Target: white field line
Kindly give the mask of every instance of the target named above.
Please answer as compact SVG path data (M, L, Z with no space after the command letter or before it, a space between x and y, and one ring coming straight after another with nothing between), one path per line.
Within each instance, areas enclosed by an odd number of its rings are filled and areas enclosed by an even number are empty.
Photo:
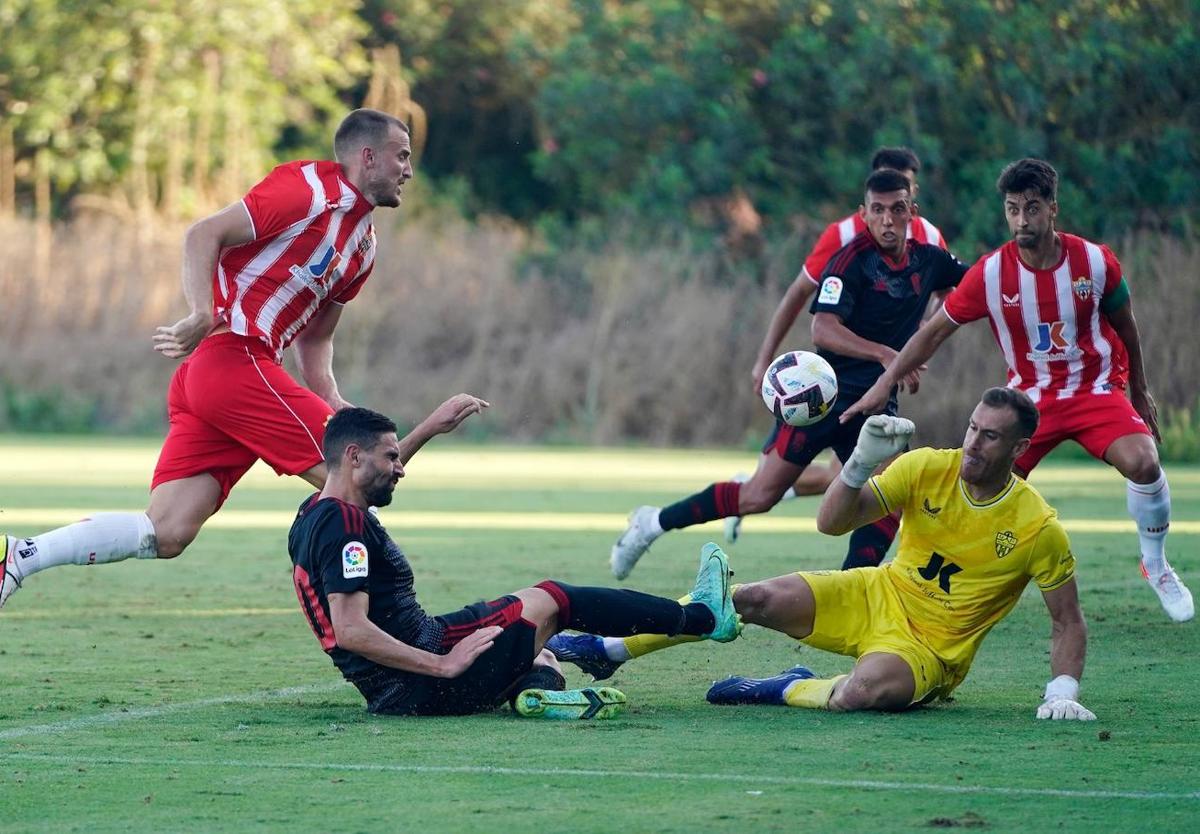
M1177 792L1091 789L1086 790L955 784L941 784L819 778L814 777L688 772L556 768L532 768L464 765L452 766L318 762L286 762L216 759L163 759L111 756L74 756L13 753L5 759L71 765L90 765L145 766L159 768L193 767L268 770L371 772L401 774L427 774L562 778L648 779L679 782L716 782L752 786L768 785L825 787L847 789L1032 797L1051 797L1073 799L1119 799L1156 801L1169 800L1200 801L1200 791Z
M76 730L85 730L124 722L158 717L175 713L185 713L204 708L232 704L257 704L299 696L333 692L348 685L341 681L328 683L305 685L274 690L212 697L204 699L146 707L137 707L79 717L51 723L15 727L0 731L0 740L9 740L33 736L55 735ZM6 757L16 754L4 753Z
M483 512L409 511L398 509L380 513L386 527L399 530L425 529L452 530L496 530L618 533L627 526L626 515L613 513L527 512L517 511ZM70 523L89 516L96 508L7 508L0 511L0 525L7 532L40 529ZM206 528L225 529L270 529L285 532L294 520L294 513L281 510L246 510L224 509L206 523ZM746 522L755 533L816 533L814 517L767 516L750 517ZM1134 524L1128 519L1061 519L1067 532L1090 533L1135 533ZM1172 521L1171 532L1177 534L1200 534L1200 521ZM722 521L713 521L690 529L697 531L713 531L721 529Z

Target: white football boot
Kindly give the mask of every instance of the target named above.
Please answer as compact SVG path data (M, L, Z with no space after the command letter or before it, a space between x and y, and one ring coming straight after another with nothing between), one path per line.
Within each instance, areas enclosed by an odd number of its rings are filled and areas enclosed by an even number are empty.
M1194 616L1194 604L1192 594L1173 569L1168 565L1163 573L1157 577L1151 577L1143 564L1140 572L1156 593L1163 608L1171 619L1176 622L1190 621Z
M640 506L630 514L628 527L611 549L610 563L613 575L620 580L625 579L648 548L663 532L658 523L660 508L651 506Z

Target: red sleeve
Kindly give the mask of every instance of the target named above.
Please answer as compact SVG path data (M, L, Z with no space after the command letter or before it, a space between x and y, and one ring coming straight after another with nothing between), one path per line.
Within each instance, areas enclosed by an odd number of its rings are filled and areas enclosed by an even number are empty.
M373 261L367 266L333 297L333 302L340 304L346 304L357 296L362 287L365 283L373 270L374 263Z
M829 261L842 247L838 222L826 227L804 263L804 267L814 284L819 284L822 275Z
M1107 298L1118 290L1123 277L1123 271L1120 262L1108 246L1101 244L1100 248L1105 262L1105 281L1103 298Z
M988 312L984 282L983 260L981 259L968 270L958 285L946 298L943 305L946 313L956 324L962 325L988 316Z
M313 191L305 181L297 163L277 166L242 199L253 224L256 240L275 236L296 222L308 216L313 198Z

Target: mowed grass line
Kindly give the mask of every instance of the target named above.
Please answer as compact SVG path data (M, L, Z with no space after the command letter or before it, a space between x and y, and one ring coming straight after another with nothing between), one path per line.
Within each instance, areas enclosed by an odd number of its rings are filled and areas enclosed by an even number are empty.
M1048 623L1038 595L1030 593L989 639L954 702L902 716L845 716L773 708L717 709L702 702L707 682L730 673L769 674L803 661L824 675L846 670L849 661L803 648L756 628L731 646L687 646L627 665L614 678L632 699L630 713L611 723L542 724L520 721L504 711L463 719L397 720L370 717L318 649L296 606L283 540L291 509L309 491L301 485L256 474L234 492L228 510L281 513L281 527L211 528L180 560L52 571L32 579L0 616L0 734L0 782L5 830L281 830L309 829L494 831L497 825L560 830L895 830L984 825L987 830L1126 830L1191 825L1200 781L1193 749L1200 727L1190 703L1197 676L1178 659L1194 651L1195 627L1168 624L1137 575L1132 533L1073 534L1092 639L1083 697L1102 719L1094 725L1053 725L1031 718L1047 673ZM437 446L418 456L385 519L412 558L423 603L436 612L554 576L578 583L611 584L606 562L613 529L471 529L453 524L456 512L611 516L617 523L635 504L668 500L754 462L746 453L621 451L624 478L586 476L597 451L508 449L486 479L440 474ZM740 580L839 563L845 541L748 524L745 540L729 549ZM628 584L676 597L688 587L706 531L677 533L657 543ZM1124 520L1124 488L1102 468L1085 468L1084 493L1070 480L1047 479L1045 492L1062 491L1063 518ZM74 486L9 480L0 487L0 528L16 506L52 508ZM69 507L105 508L117 488L133 502L143 495L145 472L129 476L71 496ZM1177 518L1200 519L1200 502L1190 495L1196 472L1171 470ZM755 521L806 522L816 505L808 498ZM38 457L57 444L33 445L0 441L7 458ZM438 514L433 525L410 531L405 520L412 506ZM668 473L686 455L696 481L679 488ZM128 454L153 463L154 446L134 444Z

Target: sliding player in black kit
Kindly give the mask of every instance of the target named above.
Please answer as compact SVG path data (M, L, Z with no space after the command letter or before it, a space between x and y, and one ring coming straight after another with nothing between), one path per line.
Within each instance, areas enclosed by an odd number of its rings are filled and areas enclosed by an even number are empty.
M413 573L408 560L368 508L386 506L409 458L433 435L451 430L487 404L463 394L448 401L401 443L392 420L364 408L348 408L333 415L326 428L323 449L329 474L324 490L304 501L288 538L297 596L318 640L343 675L361 691L372 714L451 715L487 711L508 700L518 713L530 716L585 718L614 716L625 704L625 695L612 688L567 690L556 660L542 645L564 628L615 636L662 633L688 635L725 642L735 639L742 628L732 606L728 562L715 544L704 547L697 581L686 604L630 590L573 586L552 580L440 616L428 616L416 599Z

